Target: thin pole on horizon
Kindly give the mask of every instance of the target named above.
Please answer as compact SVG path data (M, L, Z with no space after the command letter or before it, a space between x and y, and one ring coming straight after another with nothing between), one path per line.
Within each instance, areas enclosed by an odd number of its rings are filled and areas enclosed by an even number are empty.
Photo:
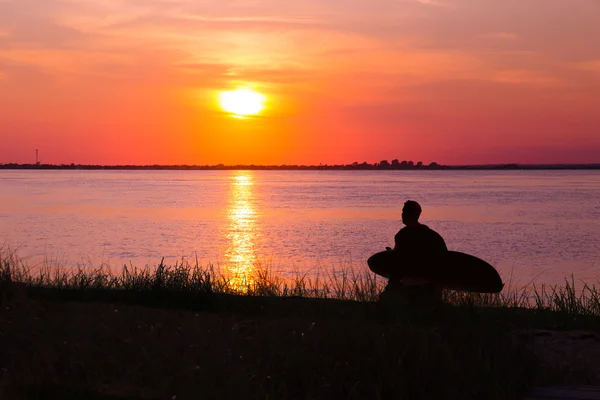
M36 165L39 165L39 156L38 149L36 149Z

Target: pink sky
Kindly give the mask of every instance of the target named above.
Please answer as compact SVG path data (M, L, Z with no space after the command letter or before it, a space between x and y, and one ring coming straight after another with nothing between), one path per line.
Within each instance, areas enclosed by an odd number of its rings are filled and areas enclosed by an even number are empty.
M600 162L600 2L596 0L349 0L284 2L280 1L168 0L0 0L0 163L33 161L38 147L43 162L121 164L344 163L400 159L448 164L519 162L524 163ZM246 84L267 95L267 108L259 117L242 120L232 118L217 108L216 93Z

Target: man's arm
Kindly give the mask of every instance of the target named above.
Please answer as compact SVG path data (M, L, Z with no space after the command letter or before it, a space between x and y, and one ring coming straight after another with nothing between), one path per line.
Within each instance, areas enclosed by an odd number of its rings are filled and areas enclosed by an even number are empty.
M394 242L395 242L393 250L396 251L400 251L402 247L403 242L402 238L403 234L401 229L395 236L394 238Z
M436 249L439 249L439 251L448 251L447 245L441 235L440 236L437 232L433 232L435 233L435 237Z

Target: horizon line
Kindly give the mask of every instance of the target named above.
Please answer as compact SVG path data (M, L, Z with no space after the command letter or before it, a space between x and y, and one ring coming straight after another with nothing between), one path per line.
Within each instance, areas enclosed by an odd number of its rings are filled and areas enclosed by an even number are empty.
M600 169L600 162L596 163L500 163L478 164L450 164L446 165L435 162L424 164L420 162L416 164L411 161L392 164L383 159L386 163L377 162L372 164L365 162L361 163L355 162L348 164L243 164L207 164L203 165L197 164L80 164L70 163L66 164L22 163L0 163L0 169L261 169L345 169L349 170L374 169L380 170L409 169L464 169L468 168L479 169L562 169L572 169L576 168L593 169Z

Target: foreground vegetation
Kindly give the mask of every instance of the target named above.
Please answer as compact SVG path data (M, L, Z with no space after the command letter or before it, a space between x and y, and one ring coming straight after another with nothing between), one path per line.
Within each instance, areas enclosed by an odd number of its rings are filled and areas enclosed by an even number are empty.
M594 343L600 330L600 294L593 285L577 291L573 280L562 287L507 289L499 295L470 295L446 292L446 307L435 310L416 310L396 304L380 304L375 301L384 283L370 273L345 270L318 277L299 276L285 280L264 269L250 280L228 279L213 268L183 262L173 266L137 269L127 266L117 275L106 268L68 270L55 267L32 272L11 252L0 257L0 283L3 304L0 314L0 398L48 398L52 392L59 398L91 398L110 393L126 398L165 398L364 399L406 398L411 399L519 399L534 385L600 383ZM561 342L548 349L542 346L555 331L579 332L585 328L587 336L577 334L577 348ZM574 354L589 354L591 359L575 359Z
M236 277L226 276L212 266L204 267L199 265L197 261L193 264L183 260L172 266L165 265L162 261L158 266L139 268L125 265L117 275L107 266L68 269L57 265L39 267L34 270L23 263L15 253L0 249L0 281L24 283L33 293L39 292L60 294L77 292L80 297L94 297L98 292L105 296L118 296L117 293L148 294L159 303L166 301L181 301L221 294L248 297L300 297L314 299L331 299L361 302L376 302L387 281L364 269L358 271L353 269L331 270L321 274L303 275L299 273L292 277L284 278L273 273L271 267L259 267L253 276ZM573 278L562 286L542 285L538 287L533 283L516 288L509 279L503 292L496 294L484 294L449 292L444 293L446 303L457 306L519 309L523 308L540 312L550 311L574 317L580 316L600 316L600 290L594 285L584 284L578 289Z

